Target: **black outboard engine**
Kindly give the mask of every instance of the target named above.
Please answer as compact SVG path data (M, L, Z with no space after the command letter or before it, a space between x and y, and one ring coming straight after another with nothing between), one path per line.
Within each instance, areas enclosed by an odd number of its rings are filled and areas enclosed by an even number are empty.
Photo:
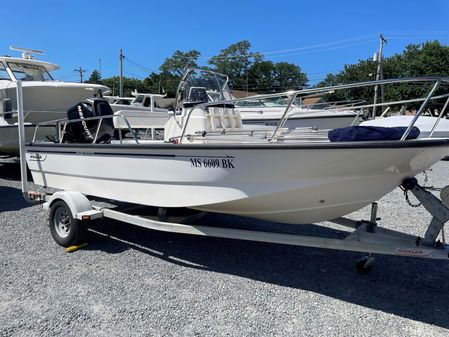
M69 121L74 120L81 120L76 122L71 122L67 124L65 133L63 139L64 142L73 143L91 143L94 141L98 126L101 119L101 124L96 141L96 143L106 143L110 142L114 131L113 120L112 118L95 119L91 120L84 120L91 117L104 116L112 116L113 112L108 102L102 98L94 98L79 103L67 110L67 117Z

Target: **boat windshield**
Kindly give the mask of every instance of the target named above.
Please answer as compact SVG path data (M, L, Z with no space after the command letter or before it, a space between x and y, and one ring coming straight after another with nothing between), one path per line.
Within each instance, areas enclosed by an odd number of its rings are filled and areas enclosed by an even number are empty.
M6 70L6 69L2 62L0 62L0 80L11 80L11 79L7 71Z
M177 96L178 108L180 103L204 103L232 99L228 85L228 80L227 76L206 70L196 69L189 69L183 77L178 87Z
M131 103L134 99L120 98L121 99L117 99L114 103L115 104L130 105Z
M144 98L144 96L143 95L139 95L137 96L136 96L134 100L133 99L132 103L137 103L141 104L143 102Z
M243 107L264 107L265 105L263 101L261 100L257 100L252 99L248 100L237 101L234 106Z
M25 63L8 62L8 65L17 80L26 81L52 81L53 79L48 71L43 66Z
M288 102L285 98L281 97L280 97L275 98L255 99L242 100L236 102L235 105L241 107L265 107L282 108L287 106Z

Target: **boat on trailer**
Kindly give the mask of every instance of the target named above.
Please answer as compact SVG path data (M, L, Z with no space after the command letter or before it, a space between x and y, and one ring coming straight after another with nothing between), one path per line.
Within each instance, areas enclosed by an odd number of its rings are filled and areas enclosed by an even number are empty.
M435 95L438 88L447 87L449 78L396 79L303 90L280 94L289 97L287 106L276 127L251 127L242 125L241 116L235 111L234 100L228 99L222 89L223 75L208 71L189 69L178 86L177 110L165 125L163 140L139 139L130 126L127 138L121 133L114 137L112 119L120 117L126 125L126 117L105 113L87 118L57 121L58 136L54 142L32 142L23 147L27 163L36 184L65 191L50 197L41 193L31 194L35 199L46 200L46 205L50 210L54 237L60 244L68 245L79 241L78 234L70 234L70 224L99 217L114 217L155 229L171 230L158 220L150 224L139 218L118 215L110 210L94 208L86 196L105 198L158 208L162 210L184 207L201 211L244 216L284 223L304 223L319 222L339 218L374 202L401 184L413 191L420 189L413 183L404 184L418 173L430 167L446 155L449 147L449 138L432 138L410 139L416 120L431 101L447 98L449 94ZM408 127L403 129L398 140L332 141L313 128L284 129L290 106L298 96L391 84L417 84L434 84L426 97L419 100L423 102L415 118ZM362 244L358 237L373 232L370 224L356 230L360 235L351 243L322 243L322 239L300 241L305 245L361 251L365 247L367 251L395 254L395 250L378 242L373 246ZM409 236L390 232L388 238L382 237L378 240L405 240L402 251L396 254L426 257L428 247L412 250ZM81 125L82 140L73 141L68 135L72 124ZM97 100L91 103L104 113L107 109L104 101ZM447 258L448 248L444 246L432 257ZM202 231L183 226L180 231L188 233ZM236 233L225 232L222 236L238 238ZM440 233L442 226L438 230L432 229L431 237ZM367 130L362 127L355 127L349 132ZM285 238L276 242L289 243L292 238ZM425 244L429 246L430 236L426 234ZM242 238L248 238L248 234L241 230Z

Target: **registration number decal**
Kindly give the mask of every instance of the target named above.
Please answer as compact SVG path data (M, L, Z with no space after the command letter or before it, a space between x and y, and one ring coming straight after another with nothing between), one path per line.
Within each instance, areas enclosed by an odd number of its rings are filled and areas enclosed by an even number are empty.
M234 169L235 167L234 159L232 158L190 158L191 167L194 168L219 168Z

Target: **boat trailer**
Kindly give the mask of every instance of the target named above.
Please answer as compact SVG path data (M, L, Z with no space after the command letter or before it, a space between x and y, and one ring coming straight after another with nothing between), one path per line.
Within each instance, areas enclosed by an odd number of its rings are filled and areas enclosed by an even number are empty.
M89 221L103 218L112 219L157 231L242 240L349 251L369 253L357 263L357 267L360 272L370 272L374 258L370 254L381 254L436 259L449 259L449 245L445 245L443 228L445 223L449 220L449 185L441 191L442 200L418 184L415 178L404 180L401 187L406 191L410 191L433 217L423 237L387 229L377 225L377 203L372 203L370 220L357 221L343 217L331 221L339 225L354 229L343 239L338 239L261 231L202 226L165 221L165 209L160 208L156 219L104 207L95 206L85 195L75 191L60 191L51 195L39 192L26 192L25 196L27 200L34 202L41 202L50 215L50 229L53 237L58 244L66 247L84 243ZM438 238L442 232L442 243Z

